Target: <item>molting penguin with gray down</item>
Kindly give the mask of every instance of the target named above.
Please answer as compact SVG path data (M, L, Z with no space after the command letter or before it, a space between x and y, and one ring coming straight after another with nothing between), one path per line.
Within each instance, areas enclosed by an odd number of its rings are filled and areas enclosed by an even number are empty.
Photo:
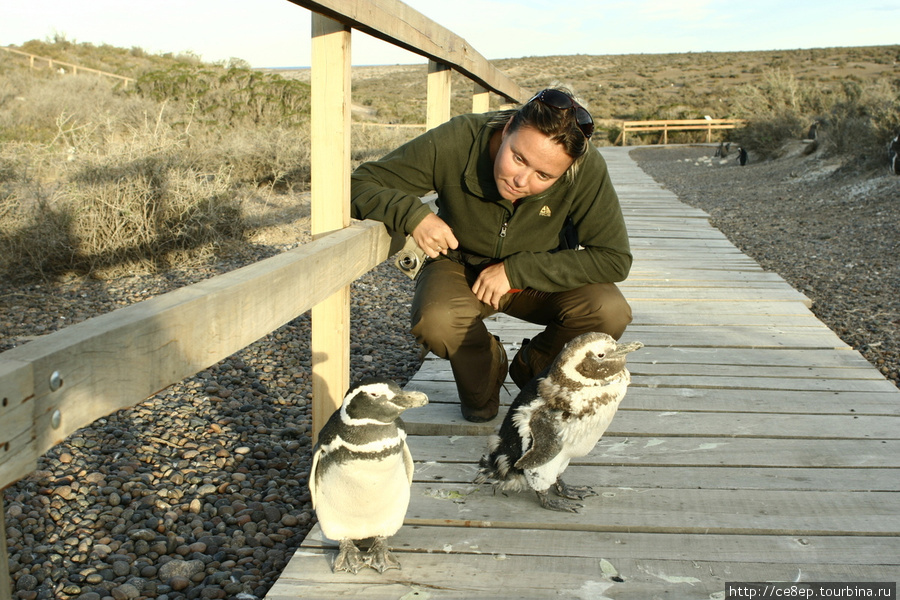
M586 333L575 338L566 345L548 369L528 383L515 399L501 425L498 434L491 437L488 454L482 457L475 483L491 483L503 491L535 490L543 508L560 511L576 512L583 506L575 501L596 495L589 486L570 486L563 482L562 475L571 460L587 455L595 446L611 422L630 382L630 374L626 367L627 354L644 347L639 341L619 345L610 335L602 333ZM551 498L548 491L552 487L559 498Z
M365 565L380 571L401 567L387 545L387 539L398 531L403 523L409 502L413 471L413 460L406 442L406 434L400 415L406 409L427 405L427 396L421 392L403 391L395 382L385 379L369 378L351 386L343 400L342 406L333 413L321 431L314 449L309 484L313 506L323 533L327 538L340 542L339 551L333 565L334 571L358 572ZM354 542L373 538L372 544L364 558Z

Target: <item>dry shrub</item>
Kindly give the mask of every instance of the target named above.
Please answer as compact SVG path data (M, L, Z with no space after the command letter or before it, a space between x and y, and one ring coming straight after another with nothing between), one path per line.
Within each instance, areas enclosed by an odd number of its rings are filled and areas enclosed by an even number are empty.
M117 127L138 127L148 114L157 114L159 109L157 104L135 95L113 90L110 80L90 76L65 76L59 77L42 75L41 71L26 71L13 71L0 79L0 141L28 141L53 143L63 129L84 134L85 130L103 123L113 123Z
M884 80L864 85L850 81L844 83L842 92L830 110L826 123L824 140L826 152L833 155L849 157L860 163L872 166L885 161L886 154L885 149L887 142L895 135L900 124L900 80L892 82Z
M218 132L194 146L199 147L197 159L209 168L215 168L220 165L228 167L233 181L240 184L249 184L255 186L267 186L283 192L294 192L308 189L310 178L310 139L308 126L289 129L278 127L259 128L241 127Z
M53 165L61 181L47 184L45 172L37 179L29 179L22 164L0 199L0 247L3 251L2 265L10 276L27 278L38 276L46 278L64 273L110 276L121 270L160 270L184 260L206 255L223 241L242 237L243 229L239 204L226 167L213 172L198 171L192 164L186 136L176 134L170 128L133 130L125 139L84 140L73 138L73 161ZM33 147L31 163L49 165L59 153L49 147Z
M378 159L422 133L425 129L416 127L399 127L387 125L371 124L363 124L354 124L351 133L351 165L354 169L363 162Z
M900 124L900 80L881 80L862 83L851 79L842 81L838 90L826 89L815 83L797 81L791 74L780 71L769 71L760 85L742 86L736 105L743 114L751 116L748 126L734 132L730 139L752 150L764 158L776 156L786 141L804 138L811 123L819 123L820 146L830 155L861 163L873 163L883 161L885 145Z

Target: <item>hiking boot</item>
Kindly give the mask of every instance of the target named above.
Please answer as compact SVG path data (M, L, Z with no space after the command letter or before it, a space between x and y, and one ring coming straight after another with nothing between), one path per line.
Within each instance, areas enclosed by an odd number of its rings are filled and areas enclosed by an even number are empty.
M524 338L520 348L514 357L509 367L509 374L514 383L521 389L536 375L532 371L526 358L527 346L530 342L530 338Z
M496 383L492 395L488 400L483 407L478 409L472 408L463 403L460 404L462 415L467 421L475 423L483 423L491 420L495 418L499 411L499 392L506 378L508 370L508 359L504 346L496 335L494 337L497 342L500 358L500 367L497 374Z

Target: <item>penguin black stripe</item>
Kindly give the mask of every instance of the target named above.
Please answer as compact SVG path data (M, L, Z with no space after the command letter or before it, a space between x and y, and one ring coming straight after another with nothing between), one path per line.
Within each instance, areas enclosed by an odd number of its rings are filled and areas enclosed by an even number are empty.
M335 413L320 433L320 445L326 446L332 443L338 435L347 443L358 446L364 445L386 439L393 439L401 435L402 423L398 425L394 423L350 426L341 423L339 414Z
M371 461L384 459L401 453L403 448L404 440L398 439L396 444L380 450L372 451L357 450L342 446L335 447L326 454L323 454L319 462L317 477L321 478L332 466L343 465L355 460L366 460Z

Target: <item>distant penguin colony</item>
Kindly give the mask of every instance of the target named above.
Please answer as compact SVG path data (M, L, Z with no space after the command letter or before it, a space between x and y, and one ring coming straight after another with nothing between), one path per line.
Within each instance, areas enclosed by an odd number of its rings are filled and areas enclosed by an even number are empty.
M619 344L605 333L587 333L573 339L563 349L550 367L524 387L514 401L500 427L498 435L492 436L487 454L482 457L475 483L491 483L501 490L520 491L531 489L536 492L541 506L551 510L577 512L582 505L575 501L596 495L588 485L581 487L566 485L561 478L571 459L587 455L595 446L611 422L630 382L630 374L626 367L626 355L644 346L639 342ZM559 499L550 498L548 491L552 486Z
M314 449L309 484L313 506L323 533L327 538L340 542L339 551L333 565L333 570L356 573L365 566L381 571L401 567L387 545L387 539L398 531L403 523L409 502L413 471L413 461L406 443L406 433L399 416L406 409L427 405L427 397L423 393L403 390L392 380L369 378L351 386L340 408L333 413L321 431ZM370 538L375 539L364 559L355 542Z

